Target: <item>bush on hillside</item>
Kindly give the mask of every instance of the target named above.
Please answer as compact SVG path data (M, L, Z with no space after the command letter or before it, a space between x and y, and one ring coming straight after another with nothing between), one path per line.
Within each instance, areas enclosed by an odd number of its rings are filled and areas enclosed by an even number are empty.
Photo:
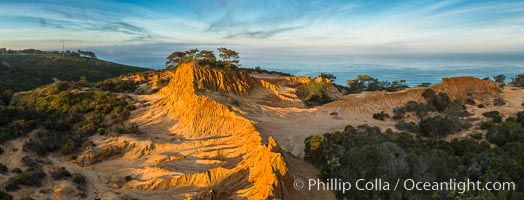
M493 100L495 106L502 106L506 104L504 99L500 97L498 97Z
M498 123L502 122L502 115L497 111L488 111L490 112L484 112L482 115L485 117L490 118L494 121L492 122Z
M419 122L420 133L424 136L432 138L441 138L447 135L456 133L471 127L471 124L463 120L456 118L445 116L444 117L439 115L440 116L431 117L423 119Z
M406 81L404 80L390 82L388 81L379 81L379 80L368 75L358 75L355 79L347 80L347 84L349 87L349 93L359 93L365 91L380 91L384 90L389 92L393 92L402 90L408 88L410 88L406 85Z
M383 111L379 112L381 113L377 113L373 114L373 119L384 121L386 118L390 118L389 114L388 114Z
M3 191L0 191L0 200L13 200L13 196L12 196L9 194Z
M449 181L449 177L454 177L457 181L476 180L483 182L492 181L494 176L499 180L513 181L517 186L524 183L524 142L512 142L500 147L490 147L488 143L472 139L456 139L449 142L440 140L414 137L405 133L394 133L384 134L377 128L365 126L357 129L349 127L344 131L336 131L306 138L305 143L305 160L310 162L320 170L319 178L323 180L335 177L344 180L353 180L355 176L372 182L378 176L385 182L393 183L400 179L414 178L434 182L444 182ZM467 190L463 193L443 191L390 191L386 192L353 190L349 192L336 191L337 199L450 199L454 200L465 199L520 199L524 194L524 188L516 186L516 190L509 192Z
M307 87L307 95L305 99L306 104L315 105L320 105L331 102L331 98L327 95L326 90L326 83L322 82L311 81L306 87Z
M502 146L510 142L524 142L524 129L521 124L515 121L505 121L505 122L495 125L489 128L486 137L486 139L492 143Z
M516 86L519 87L524 87L524 74L520 74L516 75L513 79L512 77L512 81L511 83Z
M411 132L414 133L418 133L420 132L418 124L414 122L406 122L402 120L403 121L399 121L395 126L398 130Z

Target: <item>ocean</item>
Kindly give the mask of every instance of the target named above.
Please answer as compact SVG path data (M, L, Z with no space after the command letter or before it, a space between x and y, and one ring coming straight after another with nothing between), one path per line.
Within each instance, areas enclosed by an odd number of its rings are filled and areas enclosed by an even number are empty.
M303 76L318 76L321 72L334 74L337 78L335 82L339 84L345 85L347 79L353 79L360 74L366 74L381 80L386 80L390 81L399 80L405 80L409 86L419 85L421 83L428 82L433 84L441 82L443 77L469 76L474 76L480 78L491 77L501 74L505 74L507 83L518 74L524 73L524 55L419 55L409 56L403 55L401 56L335 56L296 58L292 59L288 58L280 59L249 59L242 63L245 67L259 66L263 69L286 72L294 75Z
M415 86L421 83L428 82L433 84L441 82L442 77L470 76L474 76L479 78L490 77L501 74L506 75L506 81L510 81L515 75L524 73L524 54L444 54L422 55L327 55L318 56L320 55L270 56L244 55L241 52L240 57L242 67L247 68L254 68L258 65L263 69L283 72L299 76L318 76L321 72L334 74L337 77L335 82L342 85L346 85L346 80L355 78L358 74L366 74L381 80L386 80L390 81L399 80L405 80L409 86ZM128 56L123 55L119 57L108 55L102 55L101 58L121 63L158 69L164 68L165 58L162 54L150 54L152 55Z

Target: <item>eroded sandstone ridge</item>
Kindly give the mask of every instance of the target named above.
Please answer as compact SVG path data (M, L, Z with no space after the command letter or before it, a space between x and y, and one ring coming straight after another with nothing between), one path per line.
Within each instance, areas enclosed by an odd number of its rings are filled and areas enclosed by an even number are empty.
M176 71L160 71L144 76L129 76L125 78L144 82L134 94L128 94L130 101L137 105L126 125L137 124L142 134L117 134L113 136L92 136L92 145L86 145L83 152L74 162L76 166L71 166L68 160L62 163L71 171L79 171L92 183L87 190L90 198L111 199L116 196L145 199L334 199L334 194L328 191L296 191L292 184L297 177L303 180L317 177L317 170L303 160L304 140L308 136L342 129L347 125L367 124L385 129L395 127L394 122L373 120L372 113L390 110L409 101L424 101L422 94L427 88L417 87L397 92L365 92L357 94L343 95L339 88L322 78L297 77L240 70L232 71L203 67L189 63L178 66ZM495 83L470 77L444 78L442 83L430 87L437 92L445 92L453 99L473 97L478 102L491 101L494 96L503 95ZM326 93L335 101L321 106L309 107L304 104L304 90L309 84L326 83Z
M293 175L276 141L271 136L263 140L253 123L233 111L231 107L224 105L201 93L221 92L230 94L247 95L253 87L275 89L274 85L253 78L244 72L230 72L214 69L197 67L193 64L183 64L174 72L168 72L172 78L169 83L151 98L155 99L153 105L143 109L130 121L137 122L143 131L155 138L122 136L104 140L98 145L86 151L86 154L80 157L77 163L85 168L89 166L102 173L108 168L110 173L123 177L128 174L133 177L133 181L117 183L114 187L142 191L159 191L164 194L171 190L171 197L182 198L209 199L266 199L270 198L289 199L298 199L302 196L293 189Z

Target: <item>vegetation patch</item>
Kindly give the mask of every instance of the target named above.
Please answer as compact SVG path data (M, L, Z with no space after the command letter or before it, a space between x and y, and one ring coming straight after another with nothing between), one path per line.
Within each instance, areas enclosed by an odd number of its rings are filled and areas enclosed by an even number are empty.
M9 107L0 107L0 111L3 113L0 117L0 142L26 135L28 132L38 128L33 137L24 144L24 151L33 152L43 155L49 152L60 151L65 154L71 153L81 146L87 137L96 133L100 130L110 127L114 124L118 124L127 119L134 106L127 103L123 97L119 97L111 93L99 91L84 91L78 83L72 82L60 82L28 92L19 94ZM109 115L109 119L104 117Z
M373 114L373 119L384 121L386 118L390 118L389 114L388 114L383 111L379 112L381 113L377 113Z
M320 169L319 179L323 180L333 178L341 179L347 181L353 180L357 177L366 180L373 180L378 177L390 183L395 183L397 179L404 180L408 178L433 182L447 182L452 178L458 181L475 180L486 182L495 180L500 181L513 181L517 186L515 191L483 191L469 190L462 193L455 191L406 191L402 189L393 192L367 191L353 190L344 194L340 191L336 192L337 199L450 199L454 200L465 199L520 199L524 194L524 188L518 186L524 184L524 141L520 139L505 140L504 144L492 149L487 142L474 139L456 139L449 142L436 139L423 139L404 133L393 133L383 134L378 127L363 126L358 128L347 127L342 131L337 131L317 136L310 136L305 141L305 160L311 163ZM522 138L524 134L521 130L521 123L514 123L497 127L493 131L511 133L513 138L518 137ZM445 118L436 118L443 123L451 123ZM506 126L511 126L510 131L504 131Z
M482 115L485 117L489 118L493 120L493 122L498 123L502 122L502 115L497 111L490 111L488 112L484 112Z
M409 88L406 84L404 80L390 82L388 81L379 81L379 80L368 75L358 75L355 79L347 80L347 84L349 87L349 93L359 93L365 91L381 91L386 90L384 91L392 92L399 91L404 89Z

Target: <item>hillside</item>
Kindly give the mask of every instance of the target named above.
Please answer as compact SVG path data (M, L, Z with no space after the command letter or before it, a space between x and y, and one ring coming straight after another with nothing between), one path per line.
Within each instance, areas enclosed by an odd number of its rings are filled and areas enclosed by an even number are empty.
M11 90L16 92L29 90L55 82L55 80L77 81L84 75L88 81L93 82L99 81L130 73L147 71L149 69L124 65L110 62L93 58L87 58L57 55L50 54L38 55L32 55L15 54L11 55L0 55L0 90Z
M0 118L1 139L5 140L0 146L5 152L0 160L9 170L21 168L20 176L13 172L0 174L0 183L11 183L8 193L17 197L30 196L36 199L268 199L335 199L335 194L330 191L295 190L293 184L296 179L305 180L319 176L319 170L304 160L305 142L308 137L338 130L344 130L347 125L358 126L364 124L397 131L395 119L382 120L373 119L373 113L383 111L392 115L395 109L411 101L422 103L426 101L422 96L428 89L448 94L451 100L462 100L467 98L484 107L464 106L478 120L469 128L442 138L447 141L453 138L467 138L486 118L481 113L496 109L506 116L513 116L520 111L524 90L509 86L501 90L494 82L468 77L445 78L442 83L426 88L418 87L396 92L368 92L346 95L327 79L291 76L240 70L229 71L216 68L201 67L194 63L185 63L171 71L167 70L119 77L126 83L139 84L134 92L119 93L108 89L82 87L75 83L62 82L14 95L12 104L23 110L5 110L12 118ZM323 93L333 102L313 107L306 105L311 86L323 86ZM30 184L23 181L28 176L42 181L40 185ZM493 106L493 98L505 98L506 105ZM52 177L67 173L75 174L56 179ZM59 124L48 123L50 117ZM413 116L408 115L405 120L413 120ZM43 173L52 176L39 176Z

